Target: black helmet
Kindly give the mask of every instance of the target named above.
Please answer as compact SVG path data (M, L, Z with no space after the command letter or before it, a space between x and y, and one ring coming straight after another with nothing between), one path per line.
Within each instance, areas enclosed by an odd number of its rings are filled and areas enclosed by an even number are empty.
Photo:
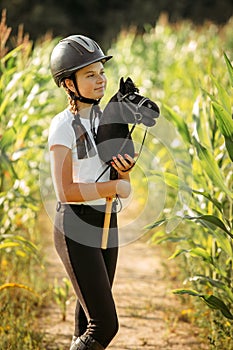
M52 52L51 57L50 66L52 74L56 84L60 86L63 79L69 77L78 70L93 63L100 61L104 63L108 60L112 58L112 56L106 56L101 49L97 43L93 40L85 36L79 35L72 35L68 37L61 40L55 47Z

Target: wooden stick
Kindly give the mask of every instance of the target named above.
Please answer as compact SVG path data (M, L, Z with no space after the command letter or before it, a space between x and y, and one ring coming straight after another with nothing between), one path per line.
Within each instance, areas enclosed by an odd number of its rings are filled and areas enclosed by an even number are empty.
M109 228L111 216L112 208L113 197L107 197L106 200L106 206L104 222L102 238L101 248L104 249L108 248L107 247L109 232Z

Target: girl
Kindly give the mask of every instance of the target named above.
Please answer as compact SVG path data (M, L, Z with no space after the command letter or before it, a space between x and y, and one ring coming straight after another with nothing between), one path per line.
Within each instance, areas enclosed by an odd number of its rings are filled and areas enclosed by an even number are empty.
M117 216L113 209L111 215L109 236L107 249L101 249L101 241L105 212L106 198L118 196L124 198L130 195L130 184L129 173L135 161L128 155L113 157L112 166L118 173L118 179L109 181L109 173L105 173L99 180L95 182L105 167L98 155L95 143L95 137L101 112L98 105L100 100L104 95L107 81L104 71L104 63L113 57L106 56L96 42L87 37L79 35L72 35L60 41L55 47L51 56L51 71L56 84L64 88L69 98L69 107L53 118L49 132L49 145L53 183L58 202L56 212L54 231L55 247L61 259L72 282L77 298L77 303L75 313L75 329L70 350L101 350L106 348L118 331L118 321L111 289L113 282L116 266L118 250L117 225Z

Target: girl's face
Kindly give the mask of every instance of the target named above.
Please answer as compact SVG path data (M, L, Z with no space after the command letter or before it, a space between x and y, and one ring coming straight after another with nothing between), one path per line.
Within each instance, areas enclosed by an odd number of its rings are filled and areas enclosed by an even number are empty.
M94 99L98 99L103 97L105 92L107 81L104 71L103 63L99 62L95 63L91 64L77 71L75 75L76 77L77 83L80 93L83 97Z

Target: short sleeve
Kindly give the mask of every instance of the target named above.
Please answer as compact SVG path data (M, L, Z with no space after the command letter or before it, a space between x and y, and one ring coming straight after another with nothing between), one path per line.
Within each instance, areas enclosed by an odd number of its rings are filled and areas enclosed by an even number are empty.
M67 147L71 149L74 141L74 133L73 129L71 125L65 121L59 120L54 119L50 125L48 141L49 147L50 150L52 146L57 145L62 145Z

